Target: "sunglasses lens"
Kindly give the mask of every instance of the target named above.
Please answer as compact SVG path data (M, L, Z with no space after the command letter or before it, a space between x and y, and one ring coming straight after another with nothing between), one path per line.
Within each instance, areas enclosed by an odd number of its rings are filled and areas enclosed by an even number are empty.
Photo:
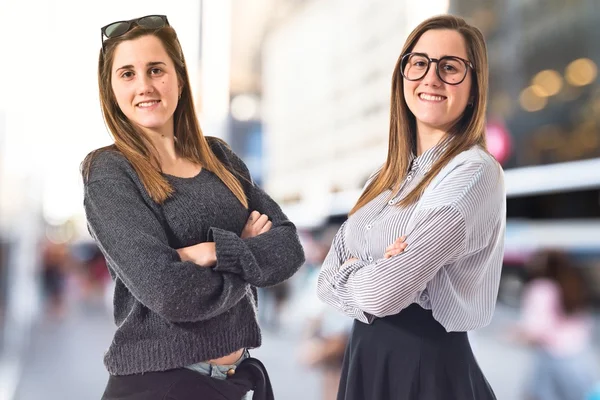
M130 24L127 22L117 22L110 25L105 28L105 35L109 38L113 38L122 35L128 31Z
M137 21L138 25L144 28L155 29L161 28L166 25L162 17L158 16L149 16L147 17L141 18L141 19Z

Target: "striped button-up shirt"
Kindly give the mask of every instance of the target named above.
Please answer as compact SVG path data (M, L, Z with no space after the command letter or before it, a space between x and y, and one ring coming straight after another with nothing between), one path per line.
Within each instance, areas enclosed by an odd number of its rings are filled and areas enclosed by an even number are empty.
M413 189L440 156L448 144L446 140L413 159L408 173L398 192L393 195L388 189L348 218L338 231L320 272L318 282L318 296L324 302L365 323L371 323L374 319L396 314L415 302L432 311L434 318L444 326L447 331L468 331L487 325L492 317L498 291L503 253L506 215L506 202L503 173L498 163L480 147L476 146L456 156L434 179L417 202L403 208L396 204ZM386 248L401 236L406 236L407 247L403 252L390 258L383 258ZM351 257L359 260L346 263Z

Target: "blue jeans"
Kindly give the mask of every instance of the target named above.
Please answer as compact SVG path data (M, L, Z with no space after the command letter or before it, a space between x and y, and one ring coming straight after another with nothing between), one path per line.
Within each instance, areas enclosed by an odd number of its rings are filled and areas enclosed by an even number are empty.
M227 379L227 373L231 370L235 371L236 368L246 359L250 357L249 351L245 349L242 355L234 364L228 365L219 365L206 362L202 362L190 365L185 367L186 368L207 376L217 379L223 380ZM241 400L250 400L252 392L248 392Z

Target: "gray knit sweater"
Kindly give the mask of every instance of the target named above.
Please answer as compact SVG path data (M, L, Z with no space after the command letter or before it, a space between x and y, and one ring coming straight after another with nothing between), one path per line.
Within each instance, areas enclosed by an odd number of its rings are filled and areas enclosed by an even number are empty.
M105 365L110 374L121 375L173 369L224 356L240 348L253 348L261 345L261 336L256 317L256 287L270 286L285 280L294 274L304 261L304 255L295 227L285 216L278 205L263 191L252 183L247 167L230 149L217 139L207 138L214 153L233 171L237 171L249 200L249 210L245 209L217 176L205 169L193 178L181 178L165 175L176 192L161 205L151 199L130 163L116 150L102 150L94 156L88 179L84 181L84 202L89 231L105 256L111 274L116 284L114 295L114 317L117 328L113 341L105 355ZM207 241L215 241L218 264L213 268L201 267L191 262L182 262L176 249ZM247 239L241 239L240 235L252 209L268 215L274 225L269 232Z

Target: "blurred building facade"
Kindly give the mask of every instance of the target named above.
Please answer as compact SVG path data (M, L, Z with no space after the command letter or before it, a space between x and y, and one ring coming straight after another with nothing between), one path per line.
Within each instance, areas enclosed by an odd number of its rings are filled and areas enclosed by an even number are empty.
M263 139L262 90L262 47L264 40L272 26L291 13L304 2L300 1L278 0L260 0L249 2L242 0L232 0L230 20L231 28L231 38L228 105L226 139L236 153L244 159L256 183L262 186L264 173L266 165L263 161L266 155Z
M296 222L302 225L318 224L322 218L333 212L345 213L368 177L385 159L388 137L388 121L391 75L405 38L417 22L429 16L447 12L448 1L434 1L425 3L384 1L364 2L345 2L337 0L307 1L270 30L265 40L262 52L263 112L265 127L267 189L286 206Z

